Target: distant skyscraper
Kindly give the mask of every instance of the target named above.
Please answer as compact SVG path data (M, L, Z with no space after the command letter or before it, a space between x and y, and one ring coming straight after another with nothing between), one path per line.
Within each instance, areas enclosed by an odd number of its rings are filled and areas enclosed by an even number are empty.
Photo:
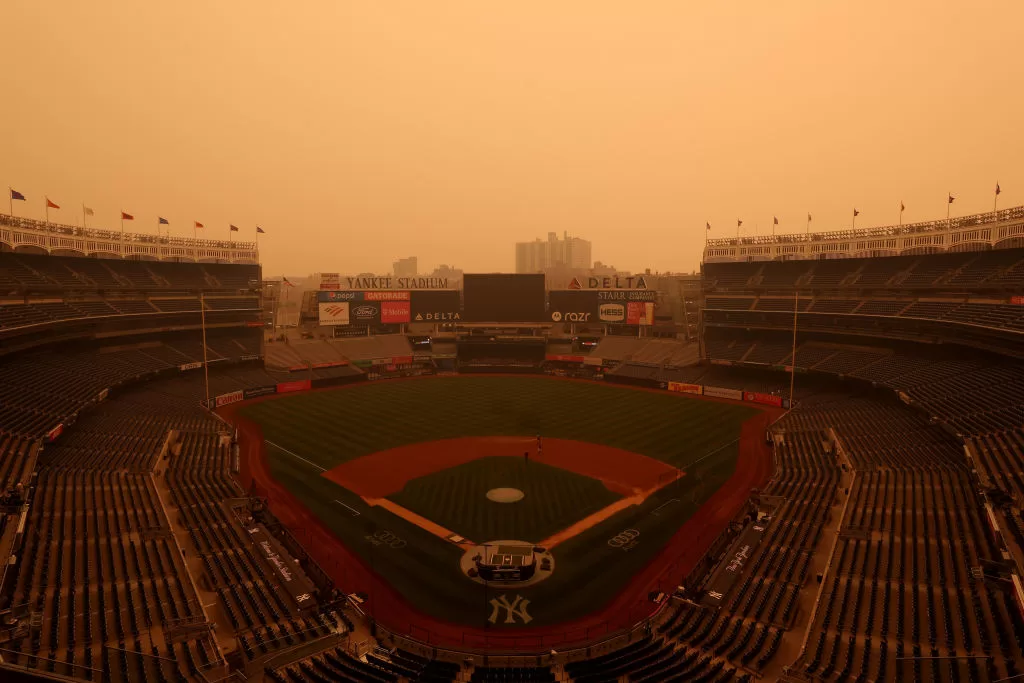
M554 232L549 232L547 242L538 238L532 242L516 243L516 273L537 273L549 268L561 266L577 269L589 269L591 265L591 243L587 240L575 237L569 237L566 231L560 240Z
M393 265L394 277L414 277L418 275L418 259L414 256L397 260Z

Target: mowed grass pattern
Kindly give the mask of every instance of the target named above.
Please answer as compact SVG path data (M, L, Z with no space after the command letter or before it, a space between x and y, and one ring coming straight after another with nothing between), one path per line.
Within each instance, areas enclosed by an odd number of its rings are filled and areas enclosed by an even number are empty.
M424 476L407 483L402 491L388 497L393 501L447 528L476 542L499 540L518 540L538 543L558 531L619 499L619 495L609 490L598 480L547 465L517 457L488 457ZM489 500L486 495L490 489L508 487L522 490L526 496L516 503L500 503Z
M305 393L244 406L240 414L261 424L265 438L326 469L373 452L413 443L463 436L545 436L603 444L647 455L682 469L738 438L740 424L757 412L746 406L699 400L672 394L540 377L479 377L463 376L362 384L333 391Z

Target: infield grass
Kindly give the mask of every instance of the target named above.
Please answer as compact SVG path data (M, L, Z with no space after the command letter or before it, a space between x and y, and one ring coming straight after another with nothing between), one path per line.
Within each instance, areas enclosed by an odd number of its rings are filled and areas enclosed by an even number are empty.
M477 542L500 540L518 540L537 543L620 498L600 481L539 462L528 462L517 457L487 457L409 481L402 491L388 497L393 501ZM502 503L489 500L486 495L489 490L502 487L514 488L524 492L524 499L513 503Z
M531 600L532 625L553 624L589 613L611 599L634 574L644 567L672 534L735 472L741 423L758 413L756 408L630 388L541 377L456 377L368 383L335 390L293 395L241 407L240 414L260 424L265 438L278 446L266 449L271 474L395 589L421 611L451 622L480 626L482 613L479 587L457 573L461 549L380 508L374 506L320 474L339 464L371 453L408 444L464 436L541 436L602 444L646 455L685 470L686 476L650 497L644 504L628 508L556 547L557 570L550 579L518 592ZM473 540L543 540L546 524L563 527L587 514L582 506L599 505L607 492L588 491L579 479L604 485L579 475L529 478L530 472L474 470L500 459L513 469L517 459L488 458L414 480L392 499ZM498 485L523 489L528 498L493 517L487 514L485 490ZM607 540L628 527L642 533L639 545L627 553L609 546ZM400 548L372 544L371 536L381 530L401 539ZM561 499L581 508L568 512L552 500ZM531 490L539 505L530 507Z

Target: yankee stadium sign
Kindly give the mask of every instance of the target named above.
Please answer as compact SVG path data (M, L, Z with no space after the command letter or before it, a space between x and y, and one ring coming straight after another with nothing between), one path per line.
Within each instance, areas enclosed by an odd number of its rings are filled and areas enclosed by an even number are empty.
M347 289L361 290L402 289L449 289L449 281L448 277L397 277L385 276L375 277L349 277L343 278L347 284Z

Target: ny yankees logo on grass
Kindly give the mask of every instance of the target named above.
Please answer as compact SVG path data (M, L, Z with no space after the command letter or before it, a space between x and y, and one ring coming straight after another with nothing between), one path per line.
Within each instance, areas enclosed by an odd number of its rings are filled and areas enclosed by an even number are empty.
M508 624L515 624L517 616L524 624L531 622L532 618L527 611L527 607L530 603L529 599L524 598L518 594L510 603L507 596L503 594L497 598L493 598L489 601L492 607L492 612L488 620L492 624L496 624L500 613L504 610L505 616L503 623Z

